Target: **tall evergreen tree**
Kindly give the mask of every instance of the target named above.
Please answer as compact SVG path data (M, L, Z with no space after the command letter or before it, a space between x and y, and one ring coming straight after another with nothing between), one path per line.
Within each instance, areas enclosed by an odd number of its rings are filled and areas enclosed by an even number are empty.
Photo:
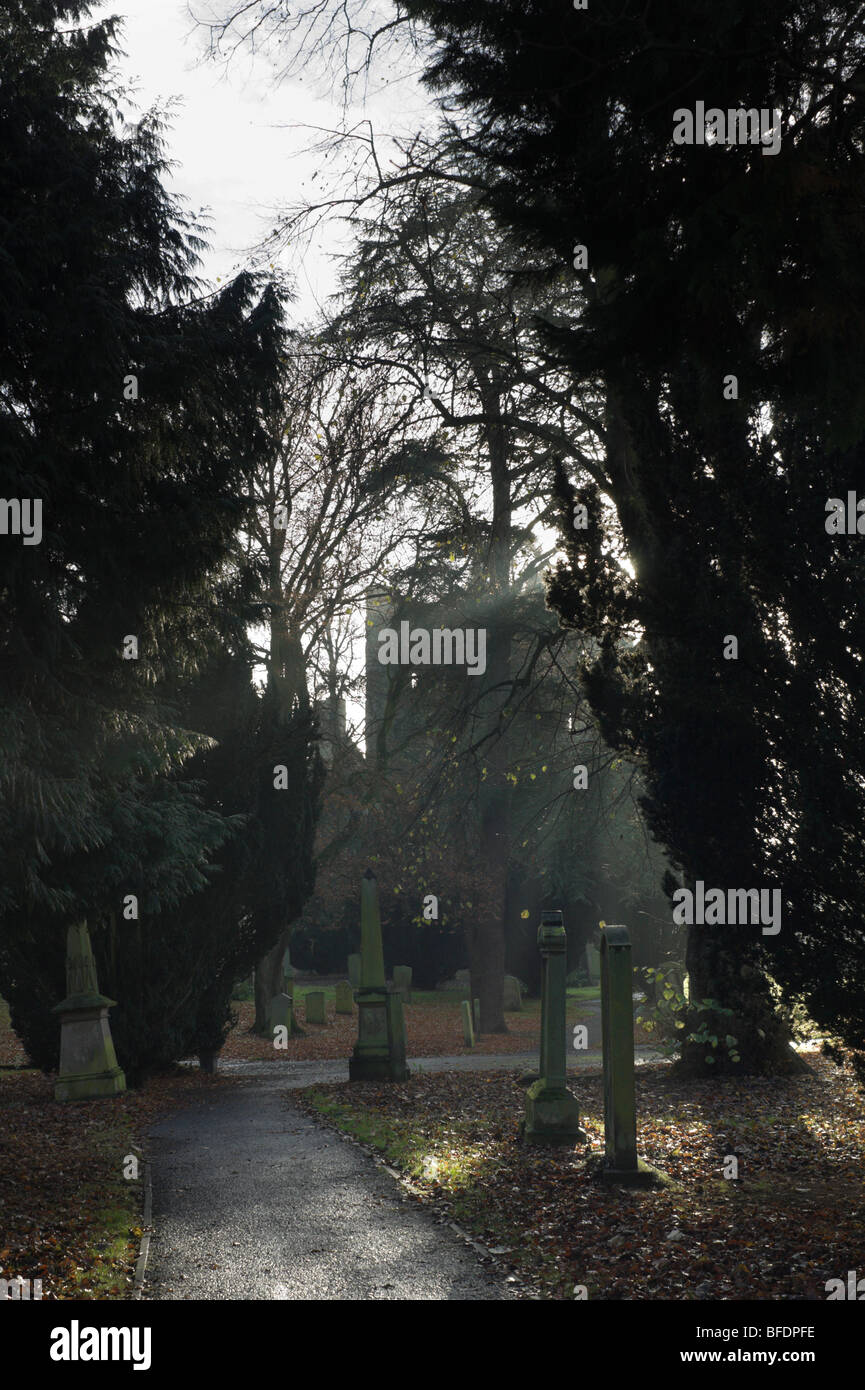
M3 209L0 275L0 487L9 518L28 500L41 511L41 536L0 535L0 740L0 985L40 1062L51 1062L48 1010L62 995L65 926L82 917L90 922L101 962L120 950L109 929L130 893L146 899L153 914L168 913L209 882L208 864L237 827L180 776L187 759L208 746L207 730L182 721L182 695L226 629L218 591L248 508L248 472L269 445L262 414L273 408L284 338L280 293L245 274L214 295L195 280L199 232L162 184L165 167L157 113L126 126L110 74L117 29L111 20L83 28L85 6L20 0L0 15L0 205ZM171 980L171 956L154 943L155 970L136 981L154 1009L169 1015L173 1001L157 994L158 973Z
M685 1058L694 1069L774 1069L790 1060L762 981L767 970L806 995L819 1020L861 1048L865 1031L861 821L863 810L861 667L865 638L856 601L864 566L859 539L826 535L825 502L853 487L865 430L865 399L855 349L863 329L863 39L855 3L819 8L803 3L598 3L573 11L551 0L516 3L407 0L402 11L427 23L435 38L428 79L469 114L450 134L484 167L490 205L524 238L527 263L548 276L573 260L576 269L572 321L550 335L578 381L597 373L605 384L605 417L598 432L603 491L612 497L634 577L630 583L609 552L599 494L582 475L577 499L564 487L570 558L555 579L551 598L566 620L597 634L604 650L588 684L606 739L646 761L648 820L690 884L780 887L784 899L781 932L768 938L756 926L693 927L687 949L693 992L733 1010L718 1023L738 1038L739 1063L694 1043ZM780 112L779 148L730 141L674 143L683 110L699 120L698 103L709 109ZM588 506L593 526L575 536L573 502ZM628 631L643 638L627 656L620 638Z

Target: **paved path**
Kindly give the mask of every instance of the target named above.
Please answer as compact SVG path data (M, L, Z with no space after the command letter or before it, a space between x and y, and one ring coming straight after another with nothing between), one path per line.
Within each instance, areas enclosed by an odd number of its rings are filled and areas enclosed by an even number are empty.
M219 1073L247 1079L246 1085L210 1092L151 1128L150 1149L153 1189L152 1236L144 1299L387 1300L497 1300L524 1297L496 1266L483 1266L476 1254L429 1210L416 1207L393 1178L358 1147L287 1103L286 1092L302 1087L348 1080L348 1060L298 1061L283 1057L269 1061L219 1061ZM521 1053L409 1059L412 1072L512 1070L530 1071L537 1067L537 1051ZM569 1056L571 1071L600 1069L600 1050L595 1048ZM661 1059L653 1050L637 1049L638 1065Z
M348 1081L348 1059L298 1061L283 1057L272 1060L236 1060L218 1059L218 1072L227 1076L282 1077L288 1087L298 1088L319 1083ZM412 1072L518 1070L522 1072L537 1071L538 1054L536 1050L526 1052L494 1055L472 1054L407 1059ZM599 1049L591 1049L568 1058L569 1072L602 1070L602 1057ZM665 1060L661 1053L647 1047L636 1047L635 1060L637 1067ZM197 1066L197 1062L190 1061L188 1065Z
M148 1299L387 1300L498 1300L520 1296L496 1267L486 1268L463 1241L425 1209L416 1209L389 1174L358 1148L285 1102L286 1080L267 1079L214 1094L160 1122L151 1132L154 1231L143 1297Z

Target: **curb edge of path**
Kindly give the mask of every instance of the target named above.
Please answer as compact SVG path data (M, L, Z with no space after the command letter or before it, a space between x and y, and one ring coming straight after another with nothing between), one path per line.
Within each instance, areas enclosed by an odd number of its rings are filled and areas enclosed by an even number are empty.
M135 1268L132 1299L141 1300L151 1239L152 1197L151 1165L148 1159L145 1163L144 1182L144 1202L142 1220L143 1232Z
M336 1135L342 1140L354 1146L371 1159L376 1166L387 1172L397 1186L415 1197L432 1217L434 1206L433 1199L415 1185L409 1177L391 1164L378 1150L369 1147L354 1136L347 1133L318 1113L312 1113L303 1106L295 1106L299 1111L318 1125ZM514 1281L506 1286L505 1296L501 1301L507 1301L508 1294L515 1296L524 1295L528 1301L542 1300L540 1292L523 1278L515 1275L489 1248L472 1236L454 1221L448 1204L444 1200L441 1224L453 1232L457 1239L471 1248L477 1257L487 1260L492 1268L503 1275L508 1271L507 1277ZM285 1091L284 1097L290 1096L290 1091Z

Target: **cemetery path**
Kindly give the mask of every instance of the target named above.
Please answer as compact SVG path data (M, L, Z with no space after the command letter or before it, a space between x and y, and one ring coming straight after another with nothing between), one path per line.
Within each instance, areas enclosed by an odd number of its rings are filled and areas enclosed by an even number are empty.
M285 1072L279 1081L270 1077L216 1091L157 1123L149 1133L154 1203L150 1261L143 1292L144 1299L389 1300L498 1300L521 1297L500 1272L484 1267L470 1248L426 1211L408 1204L395 1180L360 1149L286 1103ZM310 1084L308 1075L293 1085Z

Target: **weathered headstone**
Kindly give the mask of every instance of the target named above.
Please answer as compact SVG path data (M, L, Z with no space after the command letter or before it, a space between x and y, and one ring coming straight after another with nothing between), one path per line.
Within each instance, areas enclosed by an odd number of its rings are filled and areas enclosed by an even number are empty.
M396 1011L385 982L381 925L378 902L377 881L371 870L366 869L361 882L361 962L360 983L357 989L358 1019L358 1039L349 1063L349 1080L405 1080L410 1073L405 1062L403 1033L403 1051L400 1057L399 1021L402 1017L401 1000Z
M117 1002L100 994L88 930L84 922L68 928L66 968L67 997L51 1011L60 1015L61 1027L60 1070L54 1093L57 1100L85 1100L118 1094L126 1090L125 1075L117 1062L107 1011Z
M323 1024L327 1022L325 1003L325 994L323 990L314 990L306 992L305 999L305 1018L307 1023Z
M460 990L461 998L470 998L470 971L467 969L460 969L455 974L456 987Z
M525 1110L525 1137L529 1142L572 1144L586 1140L587 1135L580 1125L578 1103L567 1087L566 1062L567 1050L566 1027L566 964L567 938L560 911L544 911L538 933L538 944L542 959L541 974L542 996L539 1077L527 1090Z
M633 977L629 934L625 925L604 926L601 935L601 988L605 1129L605 1152L600 1174L603 1180L633 1186L652 1186L664 1179L663 1174L637 1157L633 1014Z
M600 969L600 953L594 945L590 944L586 946L586 956L587 968L591 984L598 984L600 981L601 970Z
M287 994L293 999L294 993L294 969L291 964L290 957L290 950L286 948L283 958L283 992Z
M473 1026L471 1005L468 1000L463 1000L460 1005L464 1036L464 1043L466 1047L473 1047L475 1042Z
M476 998L472 1001L474 1033L476 1037L480 1036L481 1031L480 1026L480 1000Z
M392 974L393 976L393 989L401 993L403 1004L411 1004L412 967L406 966L394 966Z
M351 983L347 981L342 981L337 983L335 990L335 1010L336 1014L345 1015L352 1015L354 1006L354 992Z
M354 989L358 989L361 981L361 955L358 953L352 953L347 958L347 971L351 984Z
M274 1040L276 1027L284 1027L287 1031L286 1036L291 1037L294 1031L293 1000L289 994L283 992L272 997L269 1008L268 1023L270 1038Z
M507 974L504 978L504 987L503 1006L505 1011L522 1011L522 986L517 978Z

